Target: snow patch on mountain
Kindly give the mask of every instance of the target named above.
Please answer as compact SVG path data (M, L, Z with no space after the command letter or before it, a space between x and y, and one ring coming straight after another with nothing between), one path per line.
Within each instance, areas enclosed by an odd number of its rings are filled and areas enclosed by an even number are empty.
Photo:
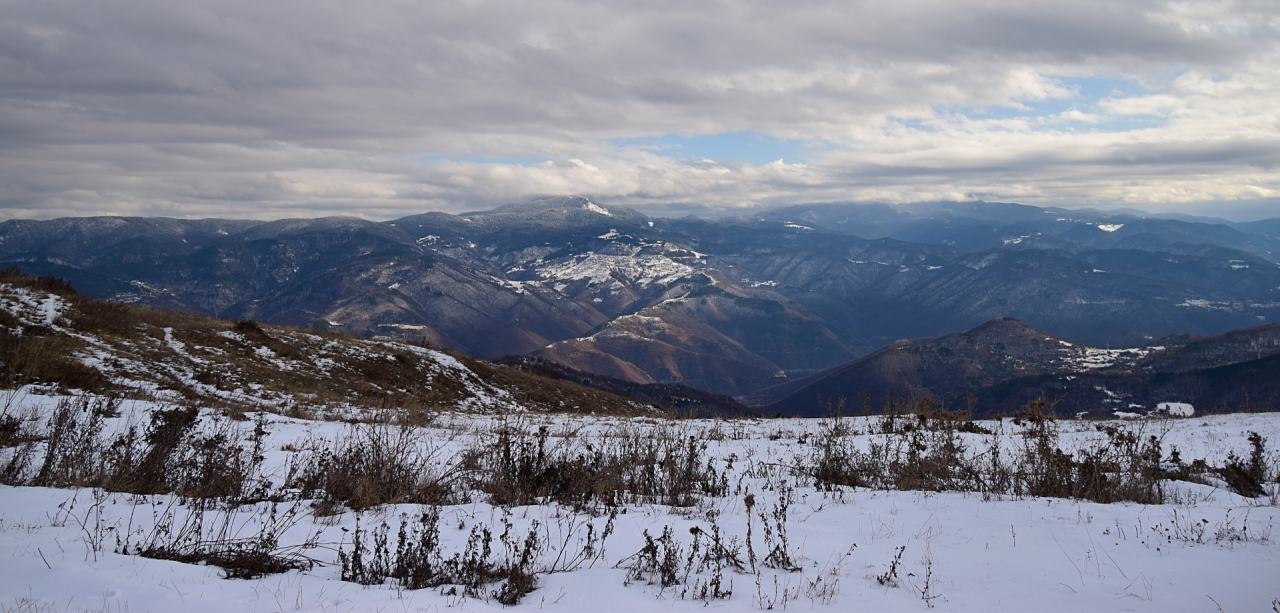
M599 214L611 217L613 215L608 210L595 204L588 200L586 200L582 208L585 210Z
M1059 350L1065 354L1062 360L1075 372L1083 372L1108 368L1133 362L1141 359L1153 352L1164 350L1162 346L1141 347L1117 349L1104 349L1080 346L1072 346L1064 342L1067 347Z
M623 288L623 283L644 286L653 284L666 285L700 274L698 270L665 257L657 255L611 255L589 252L574 256L567 260L543 265L536 268L536 272L544 281L571 282L585 281L590 285L608 284L612 287Z
M1230 304L1226 302L1205 300L1203 299L1187 299L1175 306L1179 307L1198 308L1210 310L1232 311Z

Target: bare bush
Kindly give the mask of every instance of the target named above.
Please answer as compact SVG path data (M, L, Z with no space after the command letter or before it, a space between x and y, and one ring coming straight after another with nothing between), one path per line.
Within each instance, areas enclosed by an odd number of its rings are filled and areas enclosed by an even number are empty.
M419 430L406 425L368 424L354 424L334 440L313 440L299 460L294 463L285 482L285 488L298 490L301 496L319 498L331 502L339 502L357 510L379 505L400 503L445 504L459 500L464 493L456 486L460 467L443 463L440 458L441 449Z
M706 453L706 443L677 429L617 429L597 437L586 439L571 435L551 440L549 430L544 426L534 431L521 423L504 425L467 452L468 469L474 471L476 487L487 493L494 504L509 506L554 501L580 508L601 504L610 507L630 503L654 503L680 507L692 506L702 496L720 496L728 491L727 477Z
M1165 498L1159 482L1166 476L1161 468L1161 444L1157 437L1143 437L1140 433L1110 425L1098 425L1097 430L1106 433L1106 440L1092 445L1073 454L1063 451L1059 444L1056 420L1048 410L1049 404L1041 399L1028 404L1015 423L1025 421L1023 453L1012 470L1015 476L1014 493L1041 496L1085 499L1103 503L1130 501L1148 504L1159 504Z
M44 461L29 485L52 487L77 487L99 485L106 478L99 460L102 448L102 431L105 418L117 415L118 402L110 399L81 396L60 398L50 419L45 445Z
M747 573L747 567L742 558L743 543L737 538L724 535L717 522L718 513L713 510L707 513L708 528L693 526L689 531L693 538L687 548L678 540L670 526L664 526L662 534L655 538L646 529L643 533L644 543L640 550L618 562L614 567L626 569L625 586L639 581L657 588L659 598L669 588L673 588L672 594L681 599L705 601L730 599L733 593L733 579L726 577L726 572Z
M1263 496L1267 493L1263 486L1268 480L1268 472L1265 459L1266 453L1266 439L1256 432L1250 432L1248 438L1250 449L1247 459L1239 456L1234 452L1230 452L1225 465L1216 471L1226 482L1229 488L1242 496L1253 497Z
M248 438L230 422L214 420L210 428L199 428L199 410L195 407L170 408L154 412L144 433L132 424L115 434L104 434L106 419L118 416L120 399L85 395L60 399L50 417L46 433L14 452L0 477L8 484L54 487L99 487L111 491L145 494L171 493L197 499L221 499L238 503L266 499L270 485L260 476L265 426L260 420ZM27 477L28 465L36 454L37 444L43 445L43 459L34 475Z
M635 553L619 562L616 566L627 570L626 582L641 581L664 588L679 584L679 569L682 556L682 546L674 537L674 533L670 526L664 526L662 534L657 538L652 537L647 530L643 530L644 546Z
M948 416L923 402L918 413L891 412L880 418L877 430L866 450L859 449L841 425L821 425L809 458L801 458L800 472L810 478L819 489L844 486L907 490L980 492L989 495L1024 495L1086 499L1098 502L1130 501L1156 504L1163 500L1161 481L1172 476L1161 467L1162 449L1159 438L1111 425L1098 425L1106 439L1069 453L1061 447L1057 422L1047 401L1039 400L1029 403L1013 422L1021 428L1021 449L1003 450L1000 436L961 417ZM986 448L973 452L964 436L986 437Z
M302 517L300 505L294 504L280 514L277 503L271 503L248 520L238 522L234 519L240 514L234 509L213 510L212 505L193 504L185 511L170 506L158 519L153 528L135 543L131 543L133 533L127 533L117 544L116 553L187 563L204 563L221 567L226 578L254 579L265 575L312 567L316 561L306 555L306 551L317 546L315 535L298 545L280 546L280 539L286 531L298 524ZM251 524L260 525L253 534L244 534Z
M473 525L464 549L448 556L439 543L439 507L426 507L415 520L402 513L394 546L389 540L390 528L386 521L371 530L361 528L358 514L349 554L344 544L339 551L342 580L369 585L379 585L391 580L402 588L413 590L438 587L455 596L461 587L463 597L492 598L507 606L515 605L536 588L540 574L573 570L584 564L594 564L603 554L604 542L612 532L614 516L610 517L603 530L597 530L590 520L578 521L573 517L559 524L566 534L555 558L548 563L544 559L552 544L540 521L532 521L527 531L519 531L508 518L502 519L504 529L497 539L503 555L500 560L495 559L492 533L489 527L479 523ZM571 550L568 543L576 538L579 549ZM498 584L494 590L485 591L490 584Z

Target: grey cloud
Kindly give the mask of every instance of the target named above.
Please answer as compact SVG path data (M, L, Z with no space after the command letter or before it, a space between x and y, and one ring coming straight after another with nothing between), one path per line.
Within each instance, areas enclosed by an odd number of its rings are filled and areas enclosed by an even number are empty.
M1277 10L1263 2L1192 6L1155 2L955 2L877 3L866 2L420 3L307 1L174 3L149 0L94 2L0 0L0 208L20 217L103 212L244 216L345 212L377 218L428 208L464 210L545 193L585 193L655 206L665 202L696 202L712 211L792 199L966 195L971 186L1003 181L1056 185L1080 166L1159 166L1138 179L1188 164L1222 165L1225 176L1275 168L1275 133L1202 146L1176 139L1180 158L1159 147L1165 136L1126 145L1086 142L1069 135L1012 158L1000 155L999 132L973 134L980 164L953 153L965 137L913 133L886 136L884 117L929 117L940 107L996 105L1044 96L1052 75L1150 77L1157 86L1173 70L1232 76L1276 52ZM857 153L831 156L805 168L700 167L614 149L602 139L672 133L714 133L752 129L790 138L830 140ZM426 154L553 157L550 166L418 163Z

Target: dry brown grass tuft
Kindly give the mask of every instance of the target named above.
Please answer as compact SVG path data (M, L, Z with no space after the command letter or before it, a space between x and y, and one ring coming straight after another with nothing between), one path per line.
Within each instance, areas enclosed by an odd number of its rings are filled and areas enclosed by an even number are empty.
M518 506L553 501L583 509L602 505L611 507L633 503L650 503L681 507L692 506L704 497L721 496L729 487L725 473L706 453L707 442L678 426L644 428L629 426L619 427L598 436L581 437L570 431L554 438L545 426L535 430L518 421L503 426L479 439L476 445L465 453L466 467L474 476L476 488L488 494L492 503L505 506Z
M333 440L313 440L290 469L285 485L286 489L297 489L303 497L322 499L321 507L331 507L338 502L356 510L387 504L413 503L435 505L455 503L464 499L465 491L460 485L459 467L448 465L442 457L442 446L425 436L421 430L403 425L373 424L352 424L347 431Z

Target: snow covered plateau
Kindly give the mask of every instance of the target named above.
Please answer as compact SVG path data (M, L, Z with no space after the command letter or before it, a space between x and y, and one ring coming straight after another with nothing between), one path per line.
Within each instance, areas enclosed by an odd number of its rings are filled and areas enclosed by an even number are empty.
M36 487L41 472L53 473L42 436L0 448L0 464L10 485L0 486L0 611L477 611L505 609L503 592L520 577L532 582L513 608L567 611L765 610L986 611L1267 611L1280 607L1280 516L1274 451L1261 454L1268 477L1260 496L1238 496L1211 469L1195 482L1163 478L1155 482L1160 504L1110 503L994 491L928 491L822 482L808 468L839 445L871 455L899 443L937 444L925 428L887 435L886 418L693 420L526 414L512 416L448 413L416 426L305 420L269 413L234 416L204 409L192 430L241 442L263 495L212 503L173 494L128 494L91 487ZM677 500L663 494L570 500L552 495L524 501L459 480L512 449L568 461L613 445L672 440L690 466L656 463L660 471L688 470L704 485ZM326 505L299 480L315 450L362 436L390 436L453 493L441 504ZM1212 468L1248 457L1254 440L1280 442L1280 413L1261 413L1113 422L1053 421L1058 443L1070 454L1125 437L1157 443L1162 467L1202 460ZM153 545L197 546L217 542L250 542L298 564L291 569L244 579L212 563L185 563L140 553ZM1006 419L975 422L950 438L977 466L1024 452L1036 423ZM18 431L48 433L69 399L28 387L3 392L4 413ZM156 433L158 402L128 400L82 416L96 420L102 442L133 430ZM472 577L470 586L441 580L410 590L402 577L378 576L377 565L393 566L409 557L397 535L403 529L437 577ZM466 575L464 568L519 568L526 574ZM363 571L352 569L357 535L364 546ZM12 468L21 453L27 453L27 467ZM111 458L105 442L94 457Z

